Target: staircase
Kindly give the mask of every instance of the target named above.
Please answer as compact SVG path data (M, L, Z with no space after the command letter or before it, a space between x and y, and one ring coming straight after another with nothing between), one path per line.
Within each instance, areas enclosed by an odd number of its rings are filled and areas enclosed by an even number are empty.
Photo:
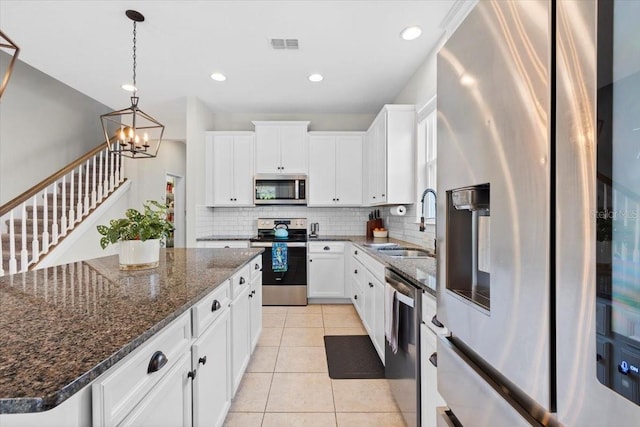
M103 143L75 161L4 205L0 207L0 252L2 257L0 265L0 276L31 270L80 223L90 214L125 181L122 159L118 156L110 154Z

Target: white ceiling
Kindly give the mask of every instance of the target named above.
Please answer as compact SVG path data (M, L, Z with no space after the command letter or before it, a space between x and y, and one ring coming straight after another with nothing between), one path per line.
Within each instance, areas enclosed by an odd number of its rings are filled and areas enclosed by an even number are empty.
M126 108L130 95L119 87L132 78L132 22L123 13L129 8L145 14L146 21L138 25L137 78L141 107L171 102L186 96L197 96L215 112L308 113L376 113L384 103L391 103L444 33L444 23L456 0L386 1L371 0L267 1L195 1L143 0L135 1L69 0L0 0L0 27L21 49L21 60L112 108ZM275 51L270 48L268 39L272 38L299 38L300 50ZM398 36L402 29L410 25L420 25L423 31L422 37L409 43ZM208 76L213 72L223 72L228 77L224 83L215 82ZM322 73L326 79L320 83L310 83L306 77L312 73Z

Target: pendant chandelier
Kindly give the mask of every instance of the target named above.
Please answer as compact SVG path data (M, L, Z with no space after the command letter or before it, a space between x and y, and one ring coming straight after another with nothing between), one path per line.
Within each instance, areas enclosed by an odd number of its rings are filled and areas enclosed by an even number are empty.
M130 107L101 115L101 120L106 142L111 153L131 158L151 158L157 155L164 131L164 126L155 119L138 108L139 97L137 95L136 70L136 26L138 22L143 22L145 18L142 14L134 10L126 10L126 16L133 21L133 94Z
M8 53L10 53L11 57L1 83L0 86L0 99L7 85L12 73L13 67L18 56L20 48L14 43L0 30L0 49Z

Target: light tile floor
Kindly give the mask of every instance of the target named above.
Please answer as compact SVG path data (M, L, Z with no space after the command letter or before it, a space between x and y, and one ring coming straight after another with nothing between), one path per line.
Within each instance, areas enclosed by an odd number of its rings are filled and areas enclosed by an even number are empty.
M234 427L399 427L406 426L385 380L334 380L329 378L324 345L323 335L346 335L367 334L353 306L346 305L310 305L303 307L263 307L263 330L257 347L253 354L226 419L225 426Z

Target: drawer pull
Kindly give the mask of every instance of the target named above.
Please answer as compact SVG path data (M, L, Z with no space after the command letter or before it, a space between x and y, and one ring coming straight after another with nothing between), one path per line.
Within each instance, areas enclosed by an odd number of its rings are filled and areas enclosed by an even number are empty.
M252 290L251 294L254 295L255 295L256 291L257 290Z
M432 319L431 318L431 323L435 325L435 326L441 328L445 326L437 319L437 315L434 315Z
M358 274L358 270L356 268L354 271L354 274Z
M207 360L207 356L206 356L199 358L198 363L198 364L202 364L203 366L205 365Z
M358 250L354 250L354 255L358 255Z
M241 285L246 283L245 279L243 278L245 277L240 277L239 284Z
M375 287L374 286L373 283L369 282L368 284L370 287L371 288Z
M355 296L354 294L354 299L357 300L357 296L358 298L357 293Z
M323 250L328 251L330 250L330 247L329 246L325 246L323 249Z
M156 372L162 368L168 361L167 357L165 355L162 351L156 351L152 356L148 366L147 374L151 373Z
M228 245L224 246L224 248L231 248L229 247L231 246Z
M433 352L429 358L429 362L435 367L437 367L437 352Z
M194 370L188 372L187 377L193 379L191 380L195 380L197 372L195 368Z
M220 302L216 299L215 301L214 299L211 309L211 311L214 312L220 309L221 307L221 306Z
M256 263L254 267L255 270L260 270L260 265Z

